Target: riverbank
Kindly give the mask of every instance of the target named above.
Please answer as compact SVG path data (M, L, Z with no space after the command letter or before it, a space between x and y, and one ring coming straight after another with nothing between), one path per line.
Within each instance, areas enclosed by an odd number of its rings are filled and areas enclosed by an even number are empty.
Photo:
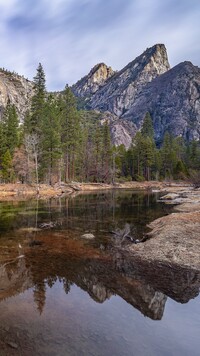
M167 204L174 204L174 212L168 215L155 220L148 225L151 230L148 234L148 239L143 243L135 245L131 245L128 249L132 256L139 257L151 263L163 263L169 266L176 265L180 267L185 267L194 269L200 271L200 193L200 189L195 190L191 187L175 189L177 187L170 187L166 190L169 192L160 199Z
M77 183L75 182L67 184L63 183L52 186L44 184L40 184L39 188L35 185L31 185L18 183L14 184L0 184L0 200L22 200L32 198L39 198L43 199L53 197L59 197L65 195L70 195L79 192L92 192L104 190L119 189L124 189L137 190L157 192L167 192L173 188L176 192L185 189L185 184L181 183L173 183L169 184L164 182L151 181L149 182L129 182L114 184L116 185L101 183Z

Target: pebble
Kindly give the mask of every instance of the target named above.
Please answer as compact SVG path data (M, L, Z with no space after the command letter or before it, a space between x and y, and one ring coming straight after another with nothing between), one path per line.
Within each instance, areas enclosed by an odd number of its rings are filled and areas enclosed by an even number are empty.
M90 233L89 233L85 234L84 234L80 237L87 239L92 239L96 237L92 234Z

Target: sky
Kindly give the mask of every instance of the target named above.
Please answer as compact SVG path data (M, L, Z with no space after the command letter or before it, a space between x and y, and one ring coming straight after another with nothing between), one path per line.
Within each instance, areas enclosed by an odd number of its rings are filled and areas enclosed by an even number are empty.
M88 73L95 64L103 62L110 66L115 70L119 70L148 48L157 43L164 43L167 49L169 60L171 67L183 61L188 60L200 67L200 0L0 0L0 66L23 75L32 81L39 63L43 66L46 76L47 90L62 90L66 84L71 85Z

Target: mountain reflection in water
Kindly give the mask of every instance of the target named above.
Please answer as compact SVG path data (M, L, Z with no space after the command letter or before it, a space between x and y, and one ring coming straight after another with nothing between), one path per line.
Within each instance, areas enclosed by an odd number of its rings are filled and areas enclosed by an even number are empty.
M0 224L1 228L0 247L0 302L5 303L15 297L30 290L40 317L45 312L46 292L58 283L63 286L66 296L70 294L73 287L77 286L87 293L95 302L102 303L114 296L118 296L146 316L154 320L161 320L163 317L167 296L181 303L186 303L199 294L200 280L200 272L192 270L184 270L176 266L169 266L159 263L149 263L129 256L123 249L123 245L131 243L129 239L122 240L111 235L110 231L114 229L122 230L127 228L133 236L140 240L146 231L146 224L152 220L167 213L169 208L156 202L156 196L142 193L118 192L104 193L78 196L61 200L53 200L46 202L25 202L1 203L1 213ZM85 233L93 233L96 238L88 240L81 237ZM41 225L48 229L40 229Z

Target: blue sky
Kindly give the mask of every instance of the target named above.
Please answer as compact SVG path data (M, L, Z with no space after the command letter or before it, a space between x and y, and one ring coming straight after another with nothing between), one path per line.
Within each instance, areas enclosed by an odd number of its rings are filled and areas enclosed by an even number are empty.
M167 47L170 64L173 66L184 60L189 60L194 64L200 66L200 0L5 0L0 0L0 66L17 72L30 79L34 76L39 62L43 65L46 74L47 86L48 90L56 90L63 89L66 83L71 85L87 73L96 63L104 62L115 70L119 70L147 48L157 43L164 43Z

